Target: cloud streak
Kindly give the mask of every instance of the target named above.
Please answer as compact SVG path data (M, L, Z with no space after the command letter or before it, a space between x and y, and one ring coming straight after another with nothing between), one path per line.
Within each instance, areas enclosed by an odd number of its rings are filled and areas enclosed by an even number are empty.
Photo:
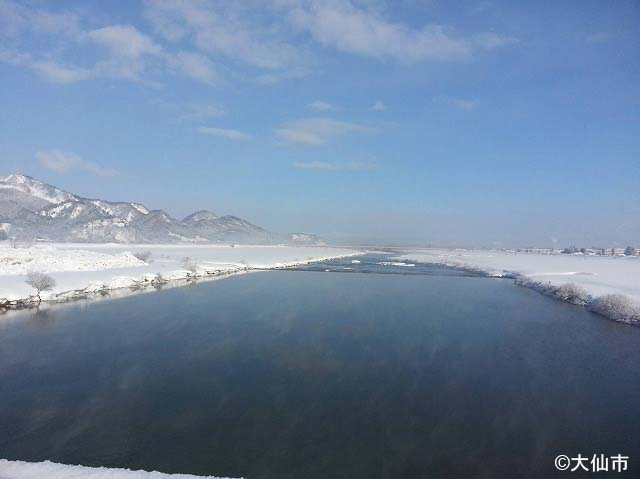
M328 140L356 132L364 132L371 131L370 127L354 123L346 122L328 118L309 118L292 121L287 123L275 130L276 136L288 142L299 143L310 145L320 145L326 143Z
M189 111L180 117L181 120L203 120L222 116L225 114L225 110L221 107L217 105L213 104L192 104L188 107Z
M207 127L201 126L196 129L197 132L211 136L215 136L224 138L232 140L248 140L252 138L252 136L246 133L233 129L227 129L211 127Z
M41 166L56 173L63 174L73 170L80 170L89 172L97 176L106 177L110 177L117 176L119 173L116 169L104 168L94 163L84 160L76 154L71 152L66 152L58 150L37 151L35 156Z
M377 164L371 163L354 162L348 163L337 163L318 161L312 161L310 162L295 162L292 166L297 169L318 170L334 171L339 170L364 171L377 168Z
M318 111L330 111L335 109L334 105L331 104L327 102L317 100L308 104L307 106L312 109Z

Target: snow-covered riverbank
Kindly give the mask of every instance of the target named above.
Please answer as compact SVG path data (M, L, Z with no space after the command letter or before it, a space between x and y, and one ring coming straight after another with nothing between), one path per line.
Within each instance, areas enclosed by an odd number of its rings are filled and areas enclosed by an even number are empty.
M7 242L0 242L0 305L11 306L35 300L34 291L25 281L29 272L46 273L54 279L56 284L54 288L41 294L43 301L64 301L89 294L125 288L141 287L201 277L211 277L250 270L279 268L334 258L356 255L363 253L353 249L319 246L187 245L86 244L60 243L37 244L29 247L13 247Z
M416 249L397 256L398 260L440 264L455 267L482 271L492 276L517 278L519 284L533 288L557 298L584 305L590 305L592 309L610 318L627 322L640 322L640 257L616 257L528 253L497 250L476 250ZM617 301L616 310L609 313L605 310L609 305L601 304L603 300L612 301Z
M47 461L35 463L20 461L11 461L0 459L0 479L79 479L83 478L98 479L226 479L212 476L199 476L187 474L167 474L154 471L150 472L139 470L135 471L126 469L99 467L90 467L60 464Z

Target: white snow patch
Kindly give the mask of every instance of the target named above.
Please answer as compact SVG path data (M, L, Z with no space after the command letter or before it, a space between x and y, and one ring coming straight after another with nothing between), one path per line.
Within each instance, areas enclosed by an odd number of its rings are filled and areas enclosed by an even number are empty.
M130 203L132 204L130 205L143 214L146 215L149 213L149 210L143 205L135 203Z
M182 241L187 243L192 242L200 242L207 241L199 237L193 238L186 237L169 231L168 234L169 236L174 237Z
M554 286L559 286L570 282L582 287L593 297L620 293L640 305L640 257L624 257L548 254L502 251L498 250L476 250L458 249L454 250L438 249L416 249L395 257L396 260L414 261L481 270L492 276L505 277L525 276L531 280Z
M70 202L64 202L66 203L62 203L55 207L40 213L43 216L48 216L54 218L55 218L61 213L65 210L68 209L74 205L74 203Z
M38 244L28 248L11 248L4 241L0 246L0 277L18 275L25 275L30 271L38 271L46 273L69 271L93 271L144 265L144 263L127 251L115 254L109 254L79 249L69 250L59 249L55 245L45 244ZM2 296L0 288L0 298Z
M401 262L388 262L384 261L386 262L380 262L376 263L379 265L388 266L409 267L413 267L416 265L414 264L407 263Z
M321 246L241 245L197 244L185 245L59 243L37 244L29 248L14 248L6 241L0 243L0 303L24 301L30 298L34 291L24 282L29 271L47 273L55 279L56 285L52 291L41 293L44 301L53 301L70 298L81 293L85 293L150 285L158 273L165 281L175 281L198 277L207 277L255 269L273 269L361 254L359 250ZM136 258L130 251L151 251L151 261L147 263ZM187 256L195 267L195 271L187 271L182 262Z
M0 479L7 479L224 479L213 476L199 476L188 474L168 474L155 471L132 470L128 469L100 467L89 467L77 465L67 465L46 461L33 463L21 461L10 461L0 458Z

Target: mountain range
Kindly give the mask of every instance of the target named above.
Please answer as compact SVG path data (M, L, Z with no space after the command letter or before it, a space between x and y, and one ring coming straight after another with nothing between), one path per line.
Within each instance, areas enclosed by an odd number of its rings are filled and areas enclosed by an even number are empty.
M151 210L139 203L115 202L81 197L25 175L12 174L0 179L0 240L9 238L66 242L164 243L208 243L212 242L265 244L284 243L318 243L318 238L314 235L300 233L285 235L273 233L238 217L229 215L219 216L210 211L202 210L189 215L180 221L161 210Z

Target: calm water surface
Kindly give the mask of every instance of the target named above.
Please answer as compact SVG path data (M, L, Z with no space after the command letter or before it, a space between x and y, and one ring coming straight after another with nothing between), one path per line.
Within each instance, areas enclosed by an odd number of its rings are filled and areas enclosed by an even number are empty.
M251 478L307 478L554 477L553 459L559 454L630 454L628 478L640 472L640 328L613 323L573 306L557 302L504 280L474 277L442 268L422 266L421 274L340 274L323 270L262 272L110 301L67 305L36 313L25 312L0 318L0 457L34 461L49 459L57 462ZM323 265L329 269L351 268L350 260ZM374 260L356 268L376 268ZM565 471L556 477L578 476Z

